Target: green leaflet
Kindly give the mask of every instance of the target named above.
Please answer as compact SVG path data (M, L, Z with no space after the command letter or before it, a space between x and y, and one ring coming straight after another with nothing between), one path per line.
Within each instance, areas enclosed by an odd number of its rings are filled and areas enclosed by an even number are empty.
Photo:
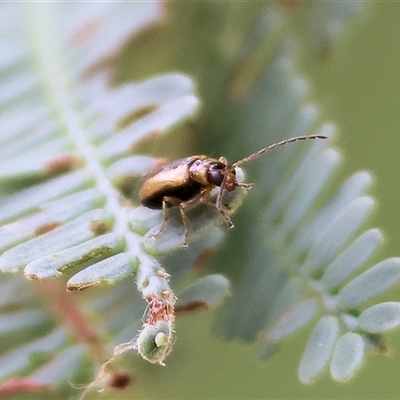
M150 258L141 245L142 237L131 230L133 203L122 195L122 186L134 178L141 178L156 165L157 160L149 157L132 157L132 152L137 144L155 132L162 134L178 126L195 114L199 105L192 80L180 74L163 75L135 84L128 84L112 90L107 87L107 75L99 73L83 78L83 74L120 46L128 36L160 16L157 6L149 3L136 6L133 15L126 6L111 4L89 10L83 4L31 5L4 4L1 11L8 18L1 27L3 39L8 46L0 66L0 141L2 152L0 163L1 196L0 201L0 269L4 272L23 270L28 278L39 280L67 276L69 290L80 290L102 282L114 283L134 277L144 302L130 286L117 313L112 307L102 310L107 327L119 345L127 328L132 341L138 331L147 303L150 311L148 327L153 327L157 314L151 315L151 304L164 304L171 316L169 337L171 342L157 361L161 363L172 345L175 297L168 283L168 276L157 261ZM58 333L50 315L38 310L37 292L30 293L21 282L13 287L14 277L0 281L3 305L0 321L0 336L19 327L22 340L29 340L23 352L25 358L18 360L18 338L9 338L10 343L15 349L1 349L0 356L15 366L4 371L3 378L12 378L14 374L24 373L30 385L44 388L70 381L87 357L85 347L79 344L71 348L70 334L64 334L54 347L45 348L37 335L51 338ZM65 295L62 284L32 285L59 311L60 318L72 322L77 339L91 348L92 362L103 364L113 356L97 335L97 329L91 327L73 297ZM98 18L104 24L88 42L81 34L85 28L85 14L87 19ZM44 356L36 364L30 361L29 352L42 351ZM125 306L132 308L133 303L138 311L135 317L127 318ZM14 307L28 308L19 314L10 312ZM96 307L94 303L87 311L90 316ZM142 339L147 341L146 332L142 330ZM100 294L93 297L99 301L104 297ZM117 315L122 320L111 322ZM157 336L157 327L150 332Z
M312 332L304 352L299 368L299 377L302 382L309 383L313 381L316 377L322 371L329 361L333 349L339 333L339 326L337 318L330 316L323 316L318 322Z
M297 84L297 80L283 50L281 57L277 57L246 100L247 109L238 116L239 131L237 146L248 131L255 131L255 115L261 115L266 125L272 126L274 138L291 136L286 132L296 132L296 125L305 134L327 134L330 140L312 143L308 146L292 146L270 154L253 169L249 164L247 173L256 184L246 200L253 205L237 225L242 231L237 247L226 246L217 260L227 259L231 270L240 270L232 287L232 295L219 313L216 329L224 338L251 341L258 337L261 356L266 357L274 352L280 340L299 330L314 327L299 366L299 377L302 382L311 383L328 368L333 379L343 381L350 379L361 364L367 348L381 352L383 347L378 337L373 338L370 333L381 333L397 325L396 302L391 307L378 304L372 307L382 307L383 314L380 319L377 312L363 310L364 303L372 300L398 283L398 259L392 258L370 266L372 256L382 243L382 235L378 229L362 230L372 211L375 202L366 193L372 178L365 172L356 173L345 182L327 199L326 194L339 165L340 153L332 149L335 127L329 124L316 124L311 108L306 105L305 89ZM357 345L355 351L351 353L345 350L352 342ZM279 93L276 103L274 96Z
M364 357L364 350L365 344L362 336L356 333L348 332L340 338L336 346L330 368L331 374L337 381L345 381L349 379L360 365Z

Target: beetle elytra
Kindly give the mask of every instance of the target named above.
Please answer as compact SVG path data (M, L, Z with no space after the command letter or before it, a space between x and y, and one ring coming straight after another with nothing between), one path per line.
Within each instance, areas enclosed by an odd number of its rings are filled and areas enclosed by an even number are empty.
M250 189L254 184L241 183L237 181L235 168L242 164L252 160L274 148L298 141L310 139L327 139L326 135L311 135L309 136L298 136L283 140L262 148L256 152L230 165L225 157L215 159L200 154L177 160L165 166L146 180L139 190L139 197L143 206L154 209L159 209L163 211L164 220L157 235L163 230L168 217L168 208L176 206L180 207L180 213L185 229L184 241L181 247L187 247L190 229L190 221L185 212L186 208L199 202L215 208L221 215L230 229L234 226L228 214L222 206L222 197L224 190L231 192L240 187ZM220 188L215 202L210 201L210 193L216 187Z

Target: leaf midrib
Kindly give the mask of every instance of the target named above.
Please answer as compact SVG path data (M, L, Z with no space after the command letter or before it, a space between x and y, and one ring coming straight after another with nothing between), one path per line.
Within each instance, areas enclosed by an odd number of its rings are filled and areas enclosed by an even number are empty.
M41 4L29 3L25 8L25 22L31 50L36 66L36 72L48 101L48 106L58 118L59 123L75 145L76 151L84 161L84 168L89 176L94 180L96 189L106 197L105 209L111 213L115 219L113 231L125 237L129 250L137 249L138 245L137 235L130 231L125 210L120 204L120 195L108 178L105 169L96 157L94 145L88 140L89 136L83 127L82 122L73 106L75 84L72 74L64 67L68 65L65 55L67 51L63 45L63 41L56 26L57 16L51 4Z

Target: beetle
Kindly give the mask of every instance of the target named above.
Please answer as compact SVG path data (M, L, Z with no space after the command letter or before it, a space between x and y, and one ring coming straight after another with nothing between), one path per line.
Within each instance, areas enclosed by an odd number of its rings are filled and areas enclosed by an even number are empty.
M139 191L139 197L143 206L153 209L162 209L164 221L155 237L162 231L168 218L168 208L178 206L185 229L184 241L181 247L187 247L190 229L190 221L185 212L186 208L199 202L215 208L222 216L230 229L235 226L222 206L222 197L224 190L231 192L240 187L250 189L254 184L242 183L237 181L235 169L242 164L252 160L272 149L286 144L309 139L327 139L326 135L311 135L307 136L298 136L283 140L262 148L256 152L230 165L224 156L216 159L203 155L195 155L175 161L167 165L144 181ZM215 186L220 188L215 202L210 201L210 195Z

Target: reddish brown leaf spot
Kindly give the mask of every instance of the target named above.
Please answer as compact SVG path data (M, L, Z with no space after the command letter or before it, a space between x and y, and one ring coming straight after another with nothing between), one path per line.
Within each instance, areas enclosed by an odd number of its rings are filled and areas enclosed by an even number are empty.
M92 221L90 230L97 236L101 235L105 233L109 230L109 227L102 221Z
M176 313L190 312L199 310L200 309L208 309L208 306L206 302L198 301L194 301L183 305L180 305L178 304L175 309Z
M159 321L163 320L164 321L169 321L174 319L174 308L170 305L161 300L156 297L149 297L145 299L148 303L148 308L149 314L146 322L151 325L155 325Z
M108 385L110 388L123 390L124 389L130 386L132 382L132 378L127 372L123 371L118 371L113 374L110 378Z
M81 291L90 288L90 287L99 285L102 282L98 281L94 281L87 284L81 284L77 285L73 284L68 284L67 287L67 291Z
M389 355L390 351L389 347L387 345L385 338L382 334L368 334L368 338L372 345L373 345L373 349L381 354L388 355Z
M130 146L130 150L133 152L141 152L142 150L142 146L147 143L154 143L154 142L157 138L163 134L163 130L155 130L153 131L148 133L140 140L135 142Z
M41 226L37 227L35 231L35 235L38 236L46 233L49 232L58 227L61 225L59 222L53 221L55 222L50 222Z
M169 275L165 272L166 271L162 269L158 269L157 271L156 269L156 275L162 278L166 278L164 279L168 278Z
M156 110L159 106L154 104L150 104L138 108L134 110L134 111L119 122L118 126L119 128L123 128L133 123L137 120L151 113Z
M196 259L194 260L192 268L196 270L200 270L204 269L215 252L215 250L211 249L205 249L204 251L200 253Z
M35 393L40 392L51 389L52 386L39 383L33 381L28 378L14 378L0 385L0 397L1 399L23 393Z
M79 160L76 156L72 155L67 155L59 157L53 159L48 162L47 163L44 168L48 172L52 174L56 174L63 173L67 172L75 168L79 165Z

